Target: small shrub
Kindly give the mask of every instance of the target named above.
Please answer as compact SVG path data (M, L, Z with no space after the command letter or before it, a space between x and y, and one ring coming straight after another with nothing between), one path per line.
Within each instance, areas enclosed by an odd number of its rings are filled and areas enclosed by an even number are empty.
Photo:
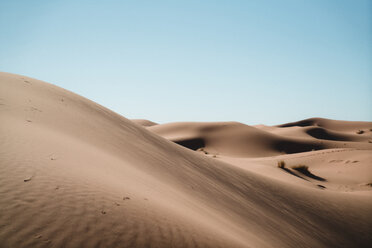
M296 170L304 174L310 173L309 171L309 167L305 165L295 165L297 166L293 166L292 169Z
M365 132L363 130L359 130L355 133L359 134L363 134Z
M277 166L279 168L284 169L285 167L285 162L283 161L278 161Z
M195 151L202 152L205 154L210 154L208 152L203 149L205 148L199 148Z

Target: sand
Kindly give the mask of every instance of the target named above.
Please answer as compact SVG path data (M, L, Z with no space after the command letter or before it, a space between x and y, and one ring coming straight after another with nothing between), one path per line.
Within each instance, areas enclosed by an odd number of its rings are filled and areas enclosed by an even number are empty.
M268 127L263 125L255 126L251 126L236 122L217 122L211 123L183 122L162 124L149 127L149 130L169 140L194 150L198 150L202 149L209 154L231 156L232 157L264 157L285 154L291 154L301 152L309 152L314 150L318 150L336 148L343 148L372 150L372 123L364 122L351 122L341 121L340 123L345 123L345 131L340 131L342 125L335 125L338 131L317 126L310 126ZM321 119L317 118L325 123L339 123L337 121ZM358 132L364 132L359 135Z
M0 72L0 111L1 115L0 172L0 247L368 247L372 241L372 165L371 122L346 122L323 119L313 119L277 126L250 126L237 122L217 123L186 123L154 124L142 120L133 122L87 99L55 86L29 77ZM307 171L291 168L299 165L308 165ZM285 168L278 168L277 161L285 161Z
M159 124L148 120L142 119L131 119L131 121L139 125L144 127L148 127L157 125Z

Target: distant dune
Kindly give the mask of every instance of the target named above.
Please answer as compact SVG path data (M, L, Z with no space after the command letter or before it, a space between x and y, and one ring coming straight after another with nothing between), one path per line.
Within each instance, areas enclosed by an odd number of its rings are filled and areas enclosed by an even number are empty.
M372 242L372 122L344 122L317 118L276 126L250 126L235 122L211 123L180 123L158 124L143 120L131 121L87 99L53 85L28 77L0 72L0 111L1 115L0 172L0 247L297 247L369 247Z
M299 126L303 127L310 126L316 126L332 130L348 132L352 132L357 131L361 129L368 129L370 132L371 126L371 122L349 121L345 121L333 120L322 118L312 118L308 119L295 122L280 125L277 127L288 127Z
M201 149L207 153L238 157L263 157L284 154L289 154L331 148L347 148L372 149L372 144L368 142L372 139L372 132L368 127L372 127L372 123L358 122L340 122L345 124L345 132L337 131L331 131L337 128L341 130L343 126L336 121L322 119L322 121L330 130L316 126L306 126L300 128L294 125L284 125L276 127L266 127L262 125L255 127L236 122L206 123L184 122L163 124L150 127L149 130L161 136L193 150ZM364 134L357 134L361 129ZM351 123L355 125L351 129Z

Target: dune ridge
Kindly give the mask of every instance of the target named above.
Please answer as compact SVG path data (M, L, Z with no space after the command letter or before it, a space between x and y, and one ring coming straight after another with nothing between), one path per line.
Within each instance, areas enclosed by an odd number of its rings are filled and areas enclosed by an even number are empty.
M368 247L372 240L370 234L372 223L372 194L368 187L347 192L317 188L311 178L306 181L282 171L276 165L278 159L303 161L303 154L285 154L270 158L281 153L275 145L283 141L313 147L319 141L285 137L239 123L228 123L203 126L190 124L184 125L192 131L186 133L188 137L178 133L179 125L170 134L162 124L145 128L87 99L53 85L28 77L0 72L0 110L1 114L0 175L0 241L1 247L299 247ZM201 136L205 133L214 134L205 138L206 142L215 141L216 145L210 149L226 149L227 156L212 157L175 144L172 139L189 139L197 131ZM347 147L341 149L340 156L352 157L347 152L359 152L357 165L369 168L368 164L371 159L369 142L346 142ZM238 158L234 155L246 154L244 149L235 153L234 144L244 145L248 137L258 138L255 152L263 154L264 158L251 158L253 153L249 152L250 157ZM231 141L232 151L221 141L234 132L245 132L246 136ZM338 140L319 145L319 149L335 146ZM329 156L321 151L308 152L315 157ZM363 182L368 183L371 178L364 174ZM318 174L315 167L310 167L313 173ZM332 184L334 179L324 176ZM349 144L358 144L357 149Z

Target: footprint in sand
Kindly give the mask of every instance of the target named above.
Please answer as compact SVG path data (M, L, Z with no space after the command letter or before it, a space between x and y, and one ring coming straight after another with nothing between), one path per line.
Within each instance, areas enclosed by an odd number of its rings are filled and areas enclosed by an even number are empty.
M24 182L28 182L32 180L32 176L26 179L24 179Z
M30 110L33 111L42 112L42 111L35 107L30 107Z
M334 163L343 162L343 160L330 160L329 163Z
M326 187L322 185L318 184L317 186L322 189L325 189Z

